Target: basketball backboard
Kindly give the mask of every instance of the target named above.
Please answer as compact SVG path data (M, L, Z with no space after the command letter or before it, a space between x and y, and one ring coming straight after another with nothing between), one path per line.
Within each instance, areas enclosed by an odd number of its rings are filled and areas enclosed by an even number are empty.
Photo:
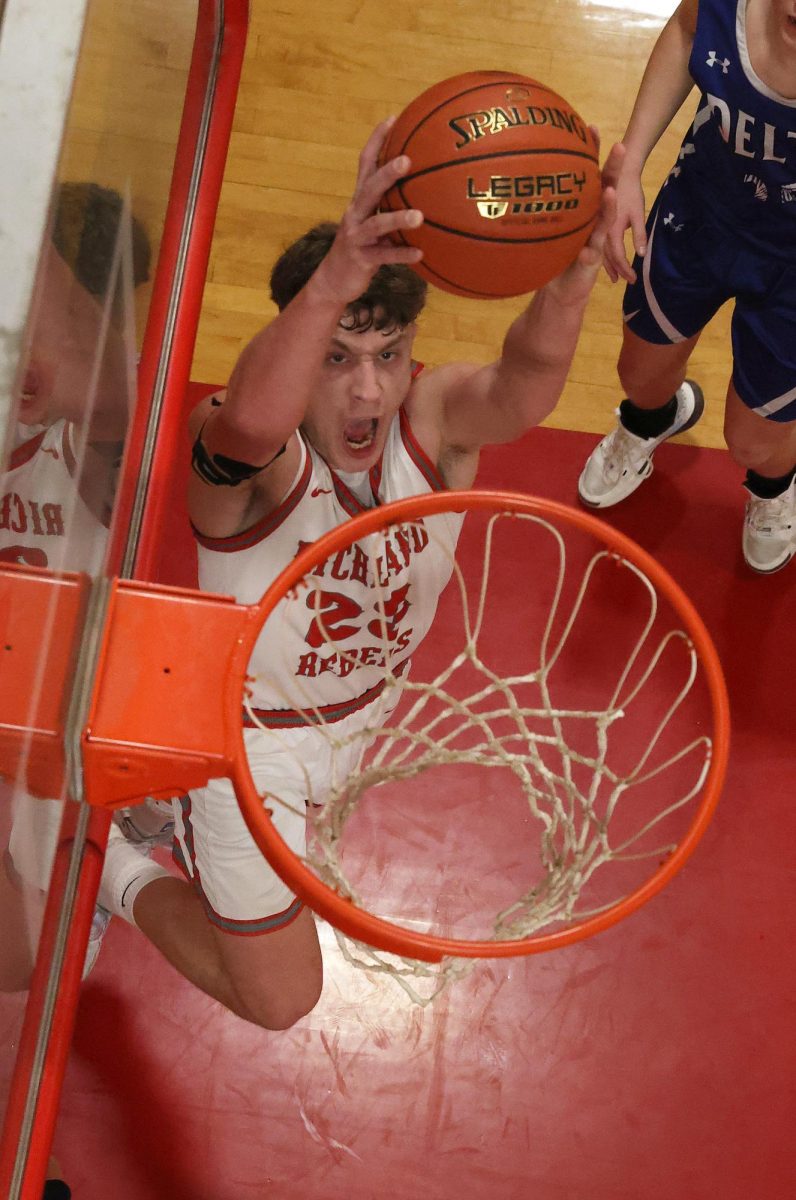
M222 38L223 7L214 0L179 0L165 8L153 0L138 0L122 8L108 0L70 0L57 8L8 2L0 26L0 97L16 118L6 131L4 184L0 185L0 245L4 254L3 325L10 333L0 353L0 614L6 654L0 677L0 915L4 931L0 962L0 1019L4 1034L0 1063L0 1109L7 1116L1 1175L8 1197L40 1196L47 1123L57 1112L58 1071L49 1065L54 1028L68 1031L80 979L68 977L68 943L87 934L108 820L83 803L80 759L75 740L91 689L93 636L102 625L104 581L113 575L132 574L146 482L147 417L163 394L164 324L173 326L185 269L176 284L175 261L184 251L199 188L197 131L209 132ZM39 609L29 606L19 580L45 578L63 581ZM31 630L39 641L21 669L20 644L31 645ZM58 1026L59 1004L65 1006L66 1024ZM198 311L197 285L193 282L193 312Z

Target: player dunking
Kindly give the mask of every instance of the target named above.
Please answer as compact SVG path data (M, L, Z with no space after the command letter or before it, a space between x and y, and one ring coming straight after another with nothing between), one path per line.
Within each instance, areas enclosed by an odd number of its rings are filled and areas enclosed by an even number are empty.
M339 226L317 227L288 249L273 269L272 291L280 313L243 351L224 394L204 402L192 416L193 466L188 505L199 542L201 585L253 602L301 546L364 507L433 489L471 487L483 444L510 442L541 421L554 407L563 386L602 253L614 192L607 188L603 216L575 264L540 292L509 329L499 361L483 368L461 363L420 371L411 356L416 320L425 300L425 286L411 269L420 252L395 246L386 235L422 222L419 211L377 214L380 197L410 166L404 157L377 167L379 150L392 122L379 125L362 152L356 190ZM271 871L249 836L228 781L217 780L187 797L178 814L179 844L190 883L169 876L155 863L143 862L127 844L115 845L103 881L105 904L141 929L185 976L244 1018L269 1028L286 1028L313 1007L320 993L323 969L314 919ZM256 704L266 725L271 714L289 718L295 679L323 706L336 707L340 723L372 721L383 699L370 688L368 626L377 614L362 562L340 562L337 583L321 598L325 629L344 644L346 666L340 665L306 611L282 657L255 650ZM448 572L420 540L395 547L388 569L390 591L379 619L393 622L399 652L407 655L428 626ZM259 787L306 799L305 777L289 779L286 754L273 751L266 731L245 730L250 765ZM293 733L318 787L323 788L324 740L306 723ZM295 845L304 835L304 820L284 823L276 810L281 833ZM606 167L605 182L614 178L622 150L617 148ZM458 530L452 523L446 533L452 546ZM410 603L418 623L404 620Z
M682 0L652 51L625 136L626 156L617 187L617 219L606 244L606 267L611 278L627 279L624 303L624 340L617 370L628 398L621 403L619 424L593 451L579 479L579 496L594 508L615 505L633 492L651 472L653 451L666 439L693 426L703 411L703 397L697 384L685 378L687 362L704 326L728 299L736 301L732 321L733 369L726 396L724 435L732 457L746 470L747 502L742 541L745 560L757 572L772 572L787 564L796 549L796 73L796 3L792 0ZM694 121L682 143L678 159L653 205L645 230L641 171L650 152L695 83L702 93ZM631 268L624 254L623 234L630 226L637 255Z

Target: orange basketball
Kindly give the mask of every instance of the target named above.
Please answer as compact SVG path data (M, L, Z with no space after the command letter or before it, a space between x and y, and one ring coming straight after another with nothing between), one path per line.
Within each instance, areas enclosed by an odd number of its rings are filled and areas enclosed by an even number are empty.
M425 258L414 268L429 282L451 293L480 298L503 298L536 290L566 268L587 240L600 208L601 190L597 143L589 127L563 98L537 81L511 72L475 71L448 78L420 94L399 116L381 153L382 163L405 153L411 158L411 171L385 194L381 209L419 208L426 218L422 227L395 235L399 240L423 250Z

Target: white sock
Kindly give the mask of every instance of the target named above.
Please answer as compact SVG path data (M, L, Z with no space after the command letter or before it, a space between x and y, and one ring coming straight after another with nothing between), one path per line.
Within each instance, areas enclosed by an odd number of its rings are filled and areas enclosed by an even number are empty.
M98 902L103 908L134 926L133 907L139 892L153 880L161 878L170 878L170 874L164 867L150 859L143 848L129 843L118 829L112 825L98 894Z

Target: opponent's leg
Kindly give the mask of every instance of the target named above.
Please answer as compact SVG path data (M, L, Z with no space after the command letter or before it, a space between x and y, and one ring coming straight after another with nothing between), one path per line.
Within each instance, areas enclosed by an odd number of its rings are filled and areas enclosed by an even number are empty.
M619 377L627 396L619 405L617 425L597 446L588 459L579 480L578 491L581 501L591 507L608 507L618 503L634 492L652 472L652 457L657 447L669 438L690 428L699 420L704 409L704 399L698 384L685 378L687 363L699 335L673 344L661 345L644 341L625 326L618 368Z
M786 565L796 552L796 421L780 422L767 419L742 401L731 381L728 389L725 412L724 435L731 455L736 462L747 470L745 483L749 496L746 507L742 541L744 557L749 566L760 573L771 573Z

